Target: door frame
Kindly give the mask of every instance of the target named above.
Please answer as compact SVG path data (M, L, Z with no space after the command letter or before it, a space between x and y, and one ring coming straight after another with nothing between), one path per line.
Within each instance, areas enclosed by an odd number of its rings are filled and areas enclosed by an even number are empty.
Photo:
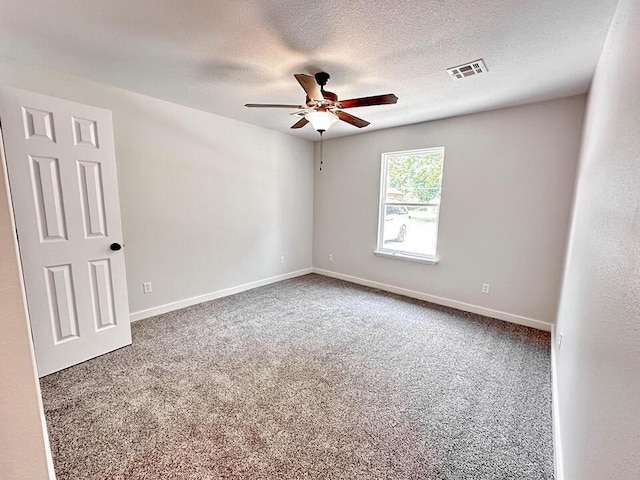
M8 175L8 171L5 153L3 131L0 117L0 163L2 163L2 170L7 198L7 204L13 242L14 251L17 267L17 281L19 285L22 299L23 313L23 318L16 318L16 321L24 320L28 329L28 347L30 356L31 364L32 379L35 385L35 393L37 398L40 421L42 429L42 439L49 477L51 480L56 478L43 403L40 385L40 380L38 375L31 326L31 319L29 313L23 272L23 268L19 245L15 220L12 192Z

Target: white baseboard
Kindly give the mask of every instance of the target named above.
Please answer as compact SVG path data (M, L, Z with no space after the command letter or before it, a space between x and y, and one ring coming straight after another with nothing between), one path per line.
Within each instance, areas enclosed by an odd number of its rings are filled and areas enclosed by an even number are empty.
M564 476L562 450L561 435L559 413L558 385L556 361L557 355L557 348L555 332L555 325L551 332L551 363L552 385L552 400L553 422L553 440L554 454L555 476L555 480L564 480Z
M365 279L318 268L313 268L313 272L322 275L343 280L354 283L425 301L493 318L550 332L553 324L542 321L526 317L508 313L458 301L442 297L431 295L416 291Z
M130 313L130 321L133 322L172 311L177 310L208 301L227 296L288 279L308 274L313 273L313 268L307 268L299 270L236 286L201 295L135 312Z

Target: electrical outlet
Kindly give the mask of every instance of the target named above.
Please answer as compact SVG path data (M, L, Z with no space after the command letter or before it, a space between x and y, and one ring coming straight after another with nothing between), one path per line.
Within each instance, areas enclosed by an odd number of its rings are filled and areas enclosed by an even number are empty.
M146 294L147 294L152 292L152 283L150 282L144 282L143 285L143 293Z
M283 256L281 256L280 260L281 264L284 264L285 262L285 257Z
M557 339L557 349L560 350L562 345L563 335L563 334L564 333L560 332Z
M328 257L329 262L333 262L334 258L333 259L333 254L329 254Z
M482 294L490 294L490 284L488 283L483 283L482 286L481 290Z

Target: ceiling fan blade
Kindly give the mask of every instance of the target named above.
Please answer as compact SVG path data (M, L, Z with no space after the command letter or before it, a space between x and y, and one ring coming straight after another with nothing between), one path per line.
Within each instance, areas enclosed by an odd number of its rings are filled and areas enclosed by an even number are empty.
M303 127L309 123L309 121L305 118L303 117L290 128L294 129L298 129Z
M258 108L287 108L304 109L307 107L303 105L283 104L245 104L245 107Z
M305 91L310 100L321 101L325 98L323 97L320 87L317 83L314 77L304 74L295 74L294 76L298 81L302 87Z
M380 105L387 104L394 104L398 102L398 97L394 94L385 94L376 96L364 97L355 99L341 100L338 102L340 107L344 109L349 108Z
M332 112L337 115L339 119L343 121L351 124L359 128L362 128L367 126L371 123L369 122L354 116L348 113L338 110Z

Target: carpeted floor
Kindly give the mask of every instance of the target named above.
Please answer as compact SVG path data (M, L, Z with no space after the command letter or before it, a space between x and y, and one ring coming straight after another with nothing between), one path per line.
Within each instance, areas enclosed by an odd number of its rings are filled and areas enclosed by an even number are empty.
M315 275L308 275L134 323L133 345L42 379L42 391L58 479L490 479L553 479L553 469L549 334Z

